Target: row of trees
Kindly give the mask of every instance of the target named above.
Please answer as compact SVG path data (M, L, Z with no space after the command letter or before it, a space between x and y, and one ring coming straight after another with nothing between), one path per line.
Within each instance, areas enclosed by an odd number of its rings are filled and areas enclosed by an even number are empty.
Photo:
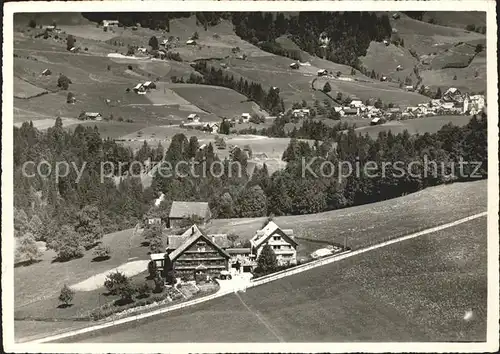
M463 176L458 174L458 163L461 156L466 161L477 161L482 163L479 173L486 179L487 174L486 117L473 117L468 125L461 127L446 125L437 133L412 136L407 132L395 135L390 132L383 132L375 139L357 134L351 126L346 132L340 132L342 125L327 128L319 122L307 121L294 134L299 135L321 137L324 142L315 142L313 146L306 142L293 138L282 156L288 167L271 175L265 165L261 168L256 167L252 173L243 173L238 179L225 174L220 178L214 178L209 175L205 178L174 178L166 179L155 176L155 187L176 199L193 200L200 197L209 201L214 214L218 217L256 217L270 214L281 215L313 213L383 200L414 192L427 187L455 180L469 180L468 173L472 172L471 165ZM322 163L328 162L335 166L340 162L348 162L351 166L362 165L369 161L375 162L377 167L369 176L363 171L339 179L340 171L335 171L326 177L321 177ZM214 159L213 150L209 145L197 158L209 160ZM394 167L385 168L382 174L383 165L397 166L397 160L403 163L402 177ZM310 165L311 173L304 173L302 159L315 162ZM420 167L410 166L411 161L420 162ZM236 156L235 160L246 162L243 156ZM429 170L426 176L422 171L424 165Z
M482 163L480 174L487 177L486 116L473 117L467 126L459 127L448 124L436 133L411 136L406 132L397 135L383 132L376 139L356 134L355 129L342 122L330 127L316 120L304 120L301 126L285 134L288 115L276 119L274 125L261 132L271 136L294 136L282 157L288 167L271 175L266 165L249 169L246 153L238 148L233 149L229 159L219 160L211 143L202 149L196 137L187 138L184 134L176 134L166 152L160 144L154 148L144 144L136 154L110 140L100 138L97 129L79 126L73 132L64 130L59 118L53 127L44 132L37 131L29 122L14 130L14 173L15 235L20 243L24 258L34 260L38 256L34 241L46 241L48 247L54 249L62 261L81 256L85 250L97 245L105 232L132 227L141 219L159 192L165 193L165 206L173 200L208 201L216 217L257 217L272 213L276 215L312 213L382 200L413 192L423 188L453 180L466 180L467 176L453 177L452 162L458 162L460 157L467 161L478 161ZM405 170L404 178L398 178L396 172L391 170L383 176L372 178L362 174L340 179L338 170L327 178L319 178L309 174L303 175L302 157L307 161L317 158L310 168L318 175L323 161L331 162L334 166L340 161L348 161L353 166L374 160L380 168L383 162L410 161L423 161L424 154L447 167L434 175L413 177ZM122 177L117 186L112 177L100 174L101 162L111 161L116 165L103 172L119 174L119 162L145 161L149 158L157 161L164 158L173 166L182 161L192 163L178 166L177 171L170 171L165 162L156 170L151 187L144 189L138 177ZM56 161L67 161L69 165L81 168L85 161L85 168L80 170L71 169L57 178L52 174L45 177L36 172L35 167L30 165L23 171L23 164L32 160L35 166L45 160L54 167ZM153 235L150 242L153 251L163 247ZM320 139L312 145L296 138ZM42 164L41 173L45 175L48 166ZM436 167L428 166L432 172Z

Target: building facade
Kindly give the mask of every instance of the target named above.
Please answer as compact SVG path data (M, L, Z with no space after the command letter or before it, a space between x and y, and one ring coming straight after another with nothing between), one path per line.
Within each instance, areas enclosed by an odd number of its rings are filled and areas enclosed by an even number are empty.
M271 220L265 227L257 231L254 237L250 241L252 248L252 252L255 256L257 260L265 245L269 245L274 252L277 258L278 264L281 265L295 264L297 262L296 257L298 243L293 239L293 230L284 230L282 229Z

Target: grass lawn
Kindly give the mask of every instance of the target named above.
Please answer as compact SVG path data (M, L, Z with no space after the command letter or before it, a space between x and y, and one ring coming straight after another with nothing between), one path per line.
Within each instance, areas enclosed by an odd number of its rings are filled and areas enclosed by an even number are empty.
M134 234L133 229L129 229L105 235L103 239L103 243L111 248L112 252L109 260L98 262L92 262L94 257L91 250L86 252L84 257L66 262L53 262L56 255L53 251L49 250L45 252L40 262L27 266L14 267L14 293L16 297L15 310L20 310L25 306L47 299L52 299L58 296L61 288L65 284L71 285L86 279L91 276L111 269L125 263L130 259L136 260L141 259L147 259L147 248L141 247L142 237L138 234Z
M365 341L484 341L486 337L486 307L487 291L486 250L487 238L486 218L482 217L456 227L392 245L250 289L243 293L233 294L182 310L121 326L114 327L80 337L69 339L65 342L189 342L195 340L199 342L258 342L283 340L288 342ZM472 311L472 318L465 321L464 316L467 311ZM165 327L174 322L177 324L165 332Z
M216 86L186 84L170 84L172 90L183 98L205 111L212 113L219 117L228 117L226 118L240 117L242 113L255 113L261 115L268 116L267 112L261 110L257 104L249 101L244 95L240 94L233 90Z
M287 229L293 229L296 237L303 237L314 240L344 243L344 236L352 248L358 248L392 237L409 234L419 230L443 224L487 210L487 180L473 182L444 185L433 187L402 197L375 203L310 215L274 217L274 221L281 227ZM239 219L215 219L207 226L207 230L214 233L234 232L243 240L253 237L256 230L261 227L266 218L243 218ZM323 243L303 242L299 238L299 258L308 255L316 249L324 247Z

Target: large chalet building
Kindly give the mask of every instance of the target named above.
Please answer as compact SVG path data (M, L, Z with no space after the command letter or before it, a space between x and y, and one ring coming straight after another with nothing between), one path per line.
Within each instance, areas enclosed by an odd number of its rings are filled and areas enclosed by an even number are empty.
M192 280L197 276L218 277L224 270L233 273L240 273L253 272L257 265L257 260L265 245L269 245L275 254L279 265L297 264L296 256L298 243L294 239L293 230L282 229L271 220L266 226L256 232L255 236L250 241L251 247L233 247L228 239L227 234L206 234L195 224L188 228L181 235L167 235L165 252L152 254L150 256L151 261L155 262L157 270L163 270L165 258L168 254L177 278Z
M210 277L219 276L222 271L232 270L234 272L252 272L256 265L255 257L251 252L251 248L229 248L229 241L226 234L205 234L197 225L193 225L180 235L169 235L167 242L166 252L153 254L150 255L151 260L155 262L158 269L163 269L165 255L168 255L173 264L173 268L177 277L189 280L194 279L196 275L202 274Z

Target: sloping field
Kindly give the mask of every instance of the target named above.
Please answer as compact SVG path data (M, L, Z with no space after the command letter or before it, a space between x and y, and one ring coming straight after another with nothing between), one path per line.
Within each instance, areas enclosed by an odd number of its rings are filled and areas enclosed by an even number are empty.
M190 342L194 337L200 342L265 342L269 341L304 342L327 342L367 341L382 342L405 341L484 341L486 337L487 280L486 259L486 247L487 241L486 218L482 217L461 225L392 245L250 289L243 293L233 294L182 310L121 326L113 327L79 338L69 338L66 342ZM177 323L167 331L163 330L170 323Z
M399 79L403 82L406 77L411 77L413 81L417 81L414 77L413 70L414 66L418 64L418 60L411 55L407 48L391 44L387 46L383 43L375 42L371 42L365 57L360 57L361 62L368 70L372 70L381 75L389 76L394 79ZM402 65L402 70L398 71L397 69L398 65Z
M390 236L408 234L421 229L439 225L487 210L487 180L473 182L444 185L433 187L402 197L381 202L315 214L298 216L285 216L275 217L274 221L281 227L287 229L293 229L296 237L304 237L314 240L344 243L345 236L349 246L356 248L382 240ZM248 239L254 236L255 231L261 227L266 218L243 218L239 219L221 219L213 220L206 229L210 232L217 233L233 232L243 239ZM301 247L299 238L299 253L307 254L315 250L309 248L311 244ZM318 244L317 248L325 247Z
M415 49L418 55L426 54L438 51L441 45L454 44L461 42L472 41L486 37L481 34L473 32L468 32L463 29L448 27L427 23L410 18L402 13L400 18L396 20L391 20L391 26L398 31L398 35L404 39L405 48L410 48Z
M436 56L431 59L430 64L431 69L441 69L450 67L461 68L466 68L475 56L475 46L464 43L453 46Z
M140 247L141 239L140 235L134 234L132 229L129 229L105 235L103 239L103 243L112 249L112 255L109 260L101 262L92 262L93 256L90 250L81 258L62 263L53 261L56 255L54 251L50 250L45 252L40 262L27 266L14 267L14 292L16 297L16 301L15 305L16 309L22 309L25 305L48 298L52 298L61 291L60 290L65 283L71 285L84 280L94 275L108 270L126 263L130 258L147 259L146 249Z
M14 77L14 97L18 98L25 99L41 95L47 92L47 91L39 87L33 85L23 80L16 77Z
M393 103L396 105L406 106L415 105L429 101L428 97L419 94L415 92L407 92L399 88L396 83L370 82L355 82L343 81L336 79L322 77L315 81L314 87L319 90L323 88L326 82L329 82L332 89L330 96L335 97L338 92L342 93L344 97L349 96L354 96L364 101L367 100L376 100L379 98L385 103Z
M458 28L463 29L468 25L473 24L476 26L486 26L486 13L478 11L461 11L457 12L453 11L426 11L423 16L422 21L427 22L432 19L438 24L443 26L454 27Z
M169 86L174 92L204 111L212 113L219 117L225 117L229 118L236 117L240 117L242 113L255 113L266 117L268 113L260 109L258 105L253 102L249 102L247 98L233 90L217 86L182 84L173 84Z
M412 135L414 134L435 133L445 125L451 123L457 126L463 126L469 123L471 117L463 115L457 116L435 116L418 118L399 121L390 121L381 125L360 127L355 130L359 133L364 134L368 133L373 139L376 139L379 133L383 131L390 131L394 134L398 134L404 132L405 129Z
M58 25L85 25L91 23L79 13L75 12L55 12L49 13L39 12L37 13L18 13L14 14L14 24L21 26L27 26L30 20L34 19L38 25L44 25L42 26L52 25L54 22Z
M471 63L465 68L449 68L437 70L429 70L421 71L422 82L435 90L439 87L443 90L443 88L454 87L458 88L464 92L484 92L486 89L487 77L486 56L484 51L475 56Z

